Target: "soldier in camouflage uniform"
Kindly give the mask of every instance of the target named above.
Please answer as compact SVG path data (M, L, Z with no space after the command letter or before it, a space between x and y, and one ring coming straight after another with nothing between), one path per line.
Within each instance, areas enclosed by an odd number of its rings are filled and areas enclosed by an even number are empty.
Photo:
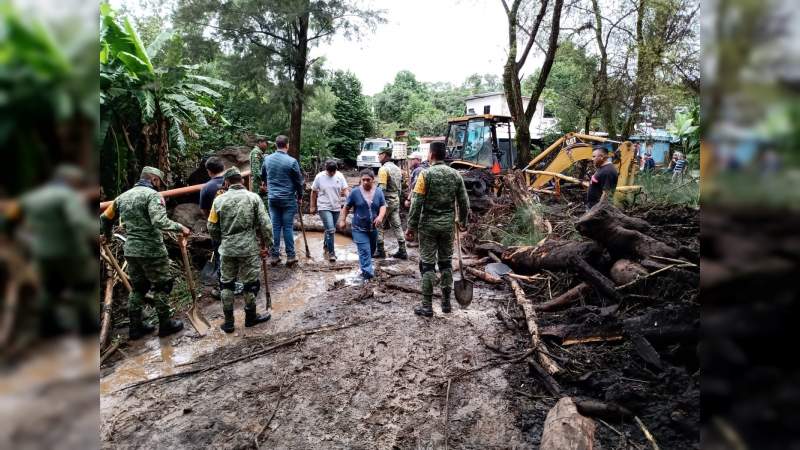
M263 163L264 155L268 147L268 140L263 136L257 135L256 140L256 145L249 154L250 162L250 191L257 194L262 200L266 208L268 208L268 197L266 189L266 186L262 186L263 180L261 176L261 171Z
M433 315L432 306L433 287L436 281L435 269L438 262L441 278L442 302L441 306L443 314L451 312L450 296L452 291L453 278L452 273L452 260L454 234L455 204L458 205L458 229L464 229L469 209L469 201L463 180L458 172L444 163L446 145L442 142L432 142L430 156L431 166L419 175L414 189L406 236L410 241L418 232L420 249L420 270L422 277L422 304L414 309L415 314L429 317Z
M404 259L408 259L400 216L400 198L402 191L402 174L400 169L390 160L392 151L392 148L383 148L379 154L379 159L382 165L378 173L378 185L382 189L386 201L388 224L398 241L398 251L392 255L395 258ZM374 257L379 258L385 258L384 239L384 226L378 227L377 247Z
M245 314L245 326L250 327L269 320L270 314L260 315L256 313L255 298L260 289L260 258L266 257L266 252L261 254L257 232L264 243L272 241L272 225L263 203L258 195L247 191L242 184L243 179L238 169L234 167L225 172L224 179L228 191L215 199L208 220L208 230L213 239L220 241L221 269L220 288L225 320L221 328L225 333L232 333L234 329L234 317L233 312L235 283L237 279L244 284Z
M144 324L142 320L142 306L145 296L152 286L159 324L159 336L167 336L183 329L183 323L179 320L172 319L169 298L174 281L169 269L169 257L163 241L162 231L179 232L188 237L190 230L186 227L169 219L167 215L164 200L157 191L163 184L164 175L159 169L151 167L143 167L140 179L133 188L117 197L101 216L101 222L104 238L110 240L114 221L118 218L126 231L127 239L124 245L124 253L133 290L130 294L128 307L130 320L129 331L129 339L137 339L154 331L154 327Z
M24 195L19 201L11 202L3 218L9 228L20 222L26 232L22 234L29 245L33 261L40 281L36 306L42 335L54 335L64 331L78 331L86 333L96 331L99 312L97 266L90 244L97 239L97 223L90 214L85 199L77 190L84 185L84 174L80 168L64 165L58 167L51 182Z

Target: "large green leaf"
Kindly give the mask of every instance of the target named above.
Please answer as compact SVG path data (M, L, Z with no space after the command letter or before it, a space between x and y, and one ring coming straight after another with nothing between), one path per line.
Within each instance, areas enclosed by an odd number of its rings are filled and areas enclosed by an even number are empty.
M188 83L183 86L195 92L196 95L202 95L204 94L214 98L218 98L222 96L220 93L206 86L194 83Z
M151 91L144 90L139 90L141 91L136 91L135 95L138 101L141 112L141 118L143 123L148 123L152 121L154 117L155 113L155 99Z
M207 122L204 113L196 103L184 95L180 94L169 94L164 97L173 101L183 110L191 114L191 115L196 122L203 126L207 126Z
M234 86L225 81L210 77L192 74L186 76L191 79L197 80L209 85L217 86L222 88L229 89Z
M123 22L126 31L133 44L135 48L135 55L147 65L151 74L154 73L154 69L143 43L137 32L135 30L127 17Z

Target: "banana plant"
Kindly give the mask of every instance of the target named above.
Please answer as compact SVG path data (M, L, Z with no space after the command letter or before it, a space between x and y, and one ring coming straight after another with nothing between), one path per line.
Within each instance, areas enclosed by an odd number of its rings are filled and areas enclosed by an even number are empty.
M188 137L197 137L197 131L211 124L228 125L215 107L222 96L220 90L232 87L227 82L198 74L199 66L180 65L171 67L158 67L151 58L159 52L160 46L170 38L169 32L162 33L147 49L128 18L119 18L107 3L100 7L100 95L101 115L99 141L100 147L109 151L101 156L101 164L110 170L104 186L110 196L118 193L141 166L146 164L156 166L168 173L170 169L170 156L174 159L184 154Z

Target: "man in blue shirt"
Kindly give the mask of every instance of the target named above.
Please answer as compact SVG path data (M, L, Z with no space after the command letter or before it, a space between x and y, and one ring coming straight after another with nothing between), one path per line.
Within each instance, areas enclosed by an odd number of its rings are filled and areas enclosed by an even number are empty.
M216 156L210 156L205 163L206 170L211 179L202 187L199 198L199 206L205 218L208 218L214 199L224 191L224 184L223 177L225 169L222 159ZM220 274L220 259L218 249L220 242L212 240L214 273L214 279L218 281ZM211 294L214 298L219 298L219 289L213 288Z
M295 251L293 231L293 224L294 216L302 199L304 182L298 161L292 157L288 155L288 137L281 135L275 139L276 151L264 159L262 167L262 180L266 180L268 193L268 203L273 229L273 242L270 263L273 267L281 263L280 254L281 235L286 246L286 265L292 268L298 261Z

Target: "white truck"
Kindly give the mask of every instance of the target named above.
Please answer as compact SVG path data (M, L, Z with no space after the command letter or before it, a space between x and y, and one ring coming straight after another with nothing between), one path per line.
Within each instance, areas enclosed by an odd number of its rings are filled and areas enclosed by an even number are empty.
M378 156L379 151L385 148L392 148L392 160L399 161L404 161L407 157L407 143L403 142L395 142L390 139L380 138L369 138L362 142L360 152L356 159L357 167L359 171L366 168L370 168L377 172L381 165Z

